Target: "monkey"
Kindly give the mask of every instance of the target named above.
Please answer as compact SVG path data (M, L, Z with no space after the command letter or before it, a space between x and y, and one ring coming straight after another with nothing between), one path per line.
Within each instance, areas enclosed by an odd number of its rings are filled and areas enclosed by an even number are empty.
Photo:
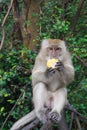
M47 108L51 109L51 111L49 114L50 119L56 121L61 119L61 113L64 107L67 103L67 90L66 86L70 84L74 79L74 68L72 63L71 56L66 46L64 41L59 39L44 39L41 44L41 48L39 54L37 55L34 67L32 71L32 76L33 94L33 101L36 115L41 122L46 123L48 119L47 118L45 113ZM53 59L52 58L58 59L60 61L56 63L56 69L51 67L49 68L48 69L46 64L49 59Z
M68 101L67 96L67 87L74 79L75 72L74 71L74 67L71 59L71 55L67 48L65 43L63 40L57 39L43 39L41 43L41 47L39 52L36 58L34 66L32 72L32 88L33 96L32 98L34 106L34 111L33 111L22 118L15 123L10 130L16 130L21 127L22 127L29 122L35 119L36 116L43 124L47 122L49 118L50 119L56 122L61 120L61 114L63 110L65 105L67 105ZM48 69L47 65L47 62L51 59L58 59L58 60L56 63L54 68L50 67ZM48 116L46 116L46 111L49 110L51 111L48 114Z

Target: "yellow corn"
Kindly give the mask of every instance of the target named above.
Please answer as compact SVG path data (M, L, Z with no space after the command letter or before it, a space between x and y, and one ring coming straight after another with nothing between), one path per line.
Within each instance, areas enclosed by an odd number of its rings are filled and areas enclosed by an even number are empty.
M47 67L50 68L50 67L55 68L56 62L58 62L58 59L56 59L52 58L54 59L49 59L47 62Z

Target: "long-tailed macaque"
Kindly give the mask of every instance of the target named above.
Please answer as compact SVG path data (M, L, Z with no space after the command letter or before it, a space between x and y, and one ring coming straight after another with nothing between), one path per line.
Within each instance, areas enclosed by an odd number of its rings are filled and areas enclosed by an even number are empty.
M45 123L48 119L48 117L54 121L57 121L61 119L61 113L64 107L67 103L67 90L66 86L73 81L74 77L74 67L73 67L70 54L67 49L64 41L57 39L45 39L47 40L43 40L41 44L41 48L39 53L36 59L34 67L32 71L32 77L33 95L34 111L24 117L15 123L11 129L12 130L16 130L27 123L35 118L36 115L41 122ZM55 67L49 67L47 66L47 62L52 59L56 59L57 61L54 66ZM48 115L49 115L47 118L46 113L47 109L49 109L51 110Z
M71 57L65 45L64 41L57 39L46 39L48 40L43 40L42 42L40 51L37 57L36 58L35 64L32 72L32 76L33 94L33 99L35 110L36 115L44 124L47 120L47 118L45 113L47 108L51 109L51 111L49 114L50 118L53 120L60 120L61 118L61 112L66 104L67 104L67 90L66 86L70 83L71 83L74 78L74 68L72 64ZM47 66L47 61L50 59L58 59L58 62L56 62L55 67L55 68L50 67L49 69Z

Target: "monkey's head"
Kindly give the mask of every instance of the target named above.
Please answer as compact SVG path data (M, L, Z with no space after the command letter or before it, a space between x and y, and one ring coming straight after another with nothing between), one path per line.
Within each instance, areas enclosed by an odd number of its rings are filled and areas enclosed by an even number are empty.
M44 41L43 39L41 46L41 50L45 50L46 55L51 58L57 58L58 60L58 57L63 56L65 54L66 50L65 42L59 39L45 39Z

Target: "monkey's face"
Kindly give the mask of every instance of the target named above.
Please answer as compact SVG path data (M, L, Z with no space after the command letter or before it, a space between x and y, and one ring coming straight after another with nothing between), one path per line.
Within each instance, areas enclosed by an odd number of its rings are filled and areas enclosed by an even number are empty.
M62 48L57 45L50 45L47 49L47 53L50 58L58 58L58 57L61 53L62 50L60 49Z

